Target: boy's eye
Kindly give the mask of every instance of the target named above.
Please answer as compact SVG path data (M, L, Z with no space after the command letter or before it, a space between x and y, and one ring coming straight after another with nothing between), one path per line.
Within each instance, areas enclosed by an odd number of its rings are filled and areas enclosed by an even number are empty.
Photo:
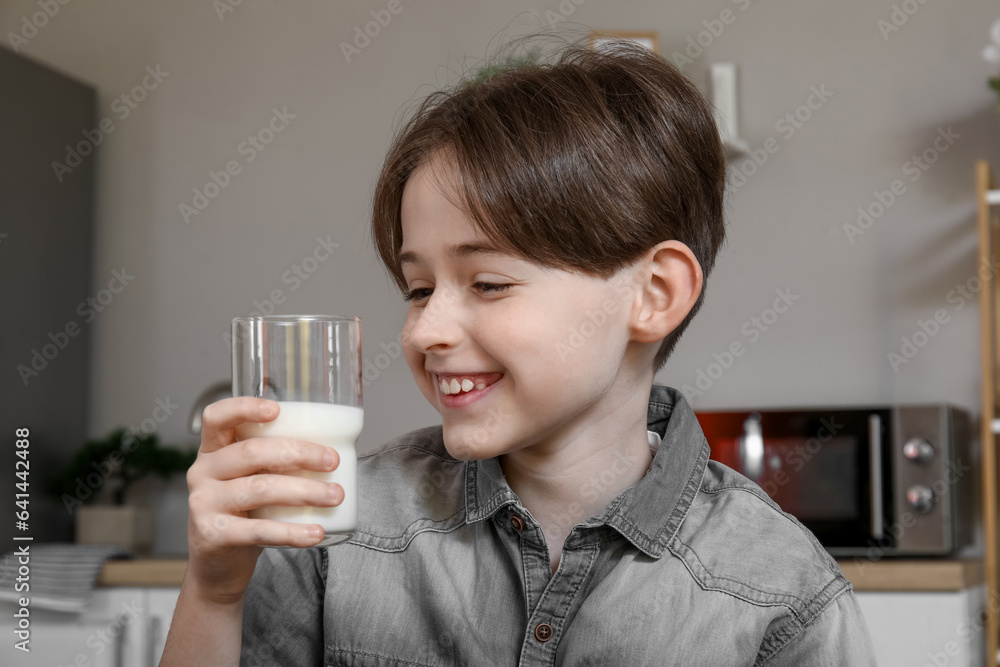
M482 282L478 282L473 285L478 287L481 292L487 293L490 292L501 292L510 288L511 284L499 284Z
M410 291L404 295L404 301L410 302L416 300L418 301L423 299L425 295L422 293L432 291L428 288L419 288Z
M481 282L476 282L473 286L483 293L500 292L508 289L513 285L507 284L500 284ZM431 288L417 288L404 295L404 301L419 301L429 296L433 289Z

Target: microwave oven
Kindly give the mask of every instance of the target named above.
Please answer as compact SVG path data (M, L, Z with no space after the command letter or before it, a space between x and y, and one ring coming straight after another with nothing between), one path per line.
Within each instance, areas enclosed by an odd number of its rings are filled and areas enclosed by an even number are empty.
M951 555L972 542L978 502L980 468L974 462L969 413L948 405L903 405L862 408L821 408L744 411L695 411L711 450L711 458L734 469L758 484L780 507L808 527L832 555L876 557L888 556Z

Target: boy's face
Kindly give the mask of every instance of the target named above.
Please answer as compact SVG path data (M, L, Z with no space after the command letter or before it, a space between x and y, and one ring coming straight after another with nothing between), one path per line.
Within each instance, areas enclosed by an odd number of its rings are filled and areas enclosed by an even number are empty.
M421 392L442 415L444 442L450 454L459 459L482 459L538 445L544 450L573 442L574 435L586 433L599 421L610 419L625 397L616 383L629 344L628 321L636 290L618 276L611 280L548 268L508 255L473 252L464 256L449 254L449 247L488 241L476 232L468 216L441 192L455 183L449 162L438 160L422 165L406 183L401 206L403 271L411 299L402 339L404 354ZM468 394L446 395L440 387L442 377L449 382L453 376L459 385L467 376L475 387Z

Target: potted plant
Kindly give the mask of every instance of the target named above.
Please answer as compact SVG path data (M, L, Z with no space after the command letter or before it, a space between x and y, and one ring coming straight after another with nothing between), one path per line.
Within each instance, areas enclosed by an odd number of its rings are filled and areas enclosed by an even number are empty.
M156 434L144 434L135 429L127 430L119 428L103 439L87 441L74 455L64 468L49 478L47 488L76 519L76 542L90 544L116 544L140 553L147 553L152 546L154 530L151 510L127 504L127 492L134 483L152 474L168 480L178 473L185 473L197 456L197 447L184 450L160 444Z

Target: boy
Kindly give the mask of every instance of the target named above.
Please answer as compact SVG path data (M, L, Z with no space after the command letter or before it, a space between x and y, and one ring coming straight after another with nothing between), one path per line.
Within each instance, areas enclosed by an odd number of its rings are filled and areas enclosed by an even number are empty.
M359 461L360 527L350 542L327 549L261 549L259 545L311 546L321 538L309 527L246 519L246 510L264 504L336 505L343 496L338 486L276 474L296 469L331 470L337 463L320 445L256 439L233 444L235 424L274 419L278 405L258 399L227 399L205 409L201 454L190 472L190 561L162 664L300 665L641 665L728 666L875 665L871 642L849 583L813 536L748 479L708 459L708 448L691 409L677 391L651 383L703 299L704 284L725 233L722 212L725 164L711 109L693 86L662 58L624 42L600 51L571 46L552 65L516 67L429 97L402 130L388 153L374 196L373 234L378 252L410 304L402 338L406 359L422 393L442 415L442 425L413 430Z

